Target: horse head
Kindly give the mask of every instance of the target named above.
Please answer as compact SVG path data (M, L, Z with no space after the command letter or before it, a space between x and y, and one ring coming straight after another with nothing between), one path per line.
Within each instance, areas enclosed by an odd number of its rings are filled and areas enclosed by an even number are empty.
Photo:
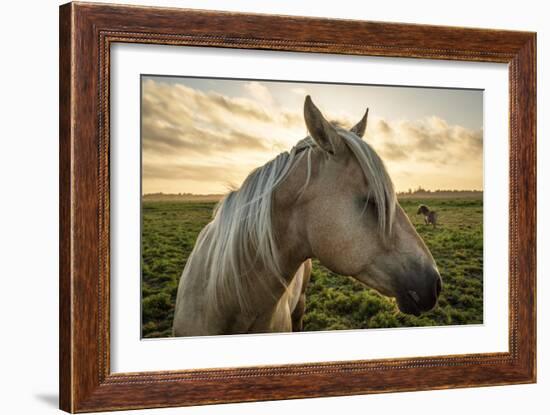
M381 159L370 145L362 139L366 129L368 110L358 124L349 130L344 129L329 122L308 96L305 101L304 110L305 123L311 136L304 140L313 140L314 145L309 148L310 154L302 160L303 169L297 168L278 189L278 200L290 200L294 207L290 219L303 239L300 243L311 257L318 258L321 263L335 273L351 276L384 295L396 298L399 309L406 313L417 315L434 307L441 290L441 278L432 255L397 201L392 182Z

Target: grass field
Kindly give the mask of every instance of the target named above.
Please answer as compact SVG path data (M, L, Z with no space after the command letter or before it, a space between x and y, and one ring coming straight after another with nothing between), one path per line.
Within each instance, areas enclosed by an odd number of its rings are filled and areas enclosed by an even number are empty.
M336 275L315 261L312 277L308 287L304 328L307 331L370 328L475 324L483 322L483 235L482 219L483 203L481 198L438 198L422 199L406 198L400 202L433 254L442 275L443 287L438 305L434 310L419 317L410 316L399 313L393 300L381 296L351 278ZM142 337L171 337L172 317L179 278L199 232L210 220L215 202L164 200L164 201L143 201L142 254ZM422 202L438 212L440 224L437 229L424 225L420 216L415 215L417 207Z

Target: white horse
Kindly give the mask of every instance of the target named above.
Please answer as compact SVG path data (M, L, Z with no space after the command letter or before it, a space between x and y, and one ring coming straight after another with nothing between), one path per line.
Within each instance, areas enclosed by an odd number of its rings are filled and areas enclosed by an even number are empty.
M351 276L386 296L395 297L400 311L417 315L434 307L441 289L441 279L432 255L397 202L392 182L379 156L362 138L366 128L368 109L362 120L349 131L329 123L308 96L304 106L305 121L310 134L293 148L253 171L238 190L230 192L215 209L213 220L202 230L184 269L179 283L172 331L175 336L186 336L295 331L300 330L305 305L305 291L311 270L311 258L315 258L335 273Z

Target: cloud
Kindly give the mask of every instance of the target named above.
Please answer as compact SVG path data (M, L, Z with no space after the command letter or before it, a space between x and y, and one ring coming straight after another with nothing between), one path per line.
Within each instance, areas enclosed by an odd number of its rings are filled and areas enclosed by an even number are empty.
M273 107L275 103L274 99L269 90L266 86L257 81L252 81L246 83L244 87L246 91L250 94L252 98L261 103L269 107Z
M218 92L204 92L178 83L174 84L148 79L143 82L142 101L143 184L145 192L168 191L202 193L223 192L229 182L239 185L253 168L260 166L281 152L289 149L306 134L301 105L294 108L283 108L277 105L269 89L260 82L247 82L244 87L244 97L231 97ZM418 176L446 177L448 187L457 187L467 176L472 188L481 186L482 168L483 131L450 124L445 120L435 116L414 120L393 120L374 117L372 110L367 128L366 139L386 163L399 190L410 186L412 172ZM335 114L328 112L327 118L347 128L359 121L343 111ZM306 91L294 86L290 91L299 94ZM426 184L423 179L416 184Z
M253 150L265 150L268 146L261 136L252 136L238 126L238 121L244 119L248 122L273 123L272 117L246 100L232 99L216 93L207 94L181 85L170 85L148 80L144 82L142 105L142 130L143 148L149 152L162 154L191 152L200 153L201 155L246 149Z
M301 114L274 108L268 109L265 104L270 102L270 94L266 87L258 83L249 83L247 87L256 98L230 97L217 92L205 92L185 86L147 79L142 84L142 110L141 125L143 156L143 183L145 192L164 191L160 188L151 188L150 183L165 186L171 181L170 190L180 184L183 192L190 182L197 183L231 182L239 184L253 168L263 164L282 151L287 150L292 144L305 136L304 120ZM203 192L199 188L193 192Z
M434 116L412 121L408 120L391 122L381 119L377 120L367 131L367 136L373 137L374 145L384 160L399 160L420 161L424 163L445 164L457 164L461 162L481 159L483 146L483 129L473 130L455 125L450 125L443 119Z
M291 92L300 96L304 96L304 98L307 94L307 93L306 89L298 87L295 87L290 90Z
M203 165L164 163L144 163L143 168L143 174L150 179L161 179L182 180L190 180L202 182L209 182L213 180L226 181L230 181L234 178L234 171L225 166L215 165Z

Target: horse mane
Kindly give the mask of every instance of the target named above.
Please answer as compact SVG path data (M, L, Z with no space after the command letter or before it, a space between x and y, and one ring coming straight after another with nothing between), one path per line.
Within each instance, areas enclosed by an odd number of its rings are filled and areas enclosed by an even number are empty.
M307 188L311 174L311 156L313 151L322 151L310 136L298 142L289 152L283 152L270 161L250 173L239 189L229 192L218 204L214 210L213 219L200 233L188 262L192 261L195 252L199 250L206 252L206 258L201 271L206 279L206 298L209 303L219 305L219 310L229 304L227 299L237 299L239 305L243 311L252 311L249 303L253 290L257 293L259 289L267 289L267 280L260 278L254 278L254 271L259 264L286 288L286 276L282 275L278 259L278 249L272 225L273 192L288 176L301 159L307 157L307 176L301 192ZM392 182L382 161L370 145L353 133L337 126L336 130L345 141L359 163L369 186L370 196L377 207L378 219L378 229L383 241L387 240L391 230L396 202L396 198Z

